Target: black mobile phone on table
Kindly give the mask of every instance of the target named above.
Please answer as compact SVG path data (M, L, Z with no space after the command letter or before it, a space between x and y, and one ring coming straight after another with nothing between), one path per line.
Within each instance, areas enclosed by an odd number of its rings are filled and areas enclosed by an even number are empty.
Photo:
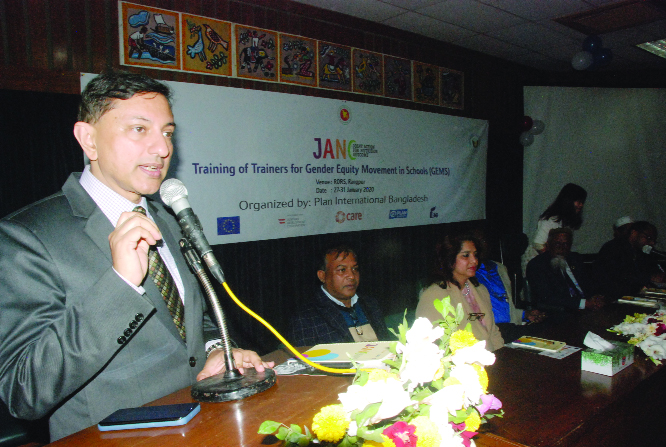
M184 404L177 404L157 406L151 406L120 409L101 421L98 425L100 431L120 430L183 425L190 421L200 410L200 403L186 403Z

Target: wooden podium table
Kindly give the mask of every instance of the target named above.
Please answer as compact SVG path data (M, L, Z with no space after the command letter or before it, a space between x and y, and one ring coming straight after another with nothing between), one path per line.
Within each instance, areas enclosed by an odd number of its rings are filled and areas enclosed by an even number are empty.
M655 440L666 420L660 405L666 401L666 373L662 367L656 366L637 349L635 364L611 377L580 371L581 354L576 353L562 360L552 359L534 353L505 348L496 351L497 362L488 369L490 389L504 404L505 417L493 419L482 426L482 433L475 438L477 446L601 446L662 445ZM278 441L256 433L263 420L272 420L288 424L311 425L312 418L322 406L337 403L337 394L344 391L351 381L351 376L278 376L276 385L264 392L239 401L220 403L202 403L200 413L185 426L108 432L101 432L94 426L55 442L53 446L167 446L176 445L199 446L256 446L273 444ZM578 311L558 317L552 317L539 335L563 341L570 345L580 347L588 329L606 338L618 338L605 330L621 321L626 314L647 310L625 305L616 305L598 312ZM191 402L190 389L186 388L156 401L150 405ZM277 351L265 357L269 360L284 361L287 353Z

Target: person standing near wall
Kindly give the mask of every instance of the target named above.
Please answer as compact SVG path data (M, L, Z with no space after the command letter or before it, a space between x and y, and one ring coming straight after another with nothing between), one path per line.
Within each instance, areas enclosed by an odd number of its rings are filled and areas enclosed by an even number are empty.
M587 195L586 190L580 186L572 183L567 183L560 191L554 202L540 215L537 225L537 229L530 245L526 250L522 258L522 266L523 276L526 277L526 270L528 262L539 254L544 252L549 233L551 229L566 227L577 231L581 226L583 222L583 218L582 214Z

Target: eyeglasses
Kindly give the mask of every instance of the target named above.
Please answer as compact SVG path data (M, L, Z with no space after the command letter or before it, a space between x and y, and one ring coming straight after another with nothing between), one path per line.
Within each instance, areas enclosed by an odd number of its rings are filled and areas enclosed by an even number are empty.
M657 243L656 242L656 238L652 235L645 232L640 232L645 238L647 242Z
M359 335L363 335L363 328L358 326L359 320L354 308L353 307L348 309L349 315L355 328L357 334Z
M485 313L470 313L468 316L468 321L474 321L482 319L485 315Z

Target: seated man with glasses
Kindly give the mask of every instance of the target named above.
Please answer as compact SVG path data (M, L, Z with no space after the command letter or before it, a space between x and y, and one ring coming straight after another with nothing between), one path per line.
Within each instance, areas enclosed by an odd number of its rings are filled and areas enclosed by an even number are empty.
M313 299L304 304L295 314L292 320L289 341L296 346L310 346L323 343L338 343L392 340L385 323L377 301L367 296L359 297L356 293L360 278L356 253L349 247L342 245L325 250L317 275L322 284L316 291Z
M586 309L597 310L604 306L604 296L592 294L592 284L585 273L581 255L571 251L573 239L573 233L571 229L565 227L550 230L546 246L546 251L530 261L527 266L527 280L530 286L532 299L536 302L539 308L555 310L572 309Z
M657 230L654 225L646 221L639 221L633 223L627 233L604 244L600 250L594 265L594 274L600 288L606 296L614 300L626 296L636 296L643 287L648 287L663 283L666 279L664 273L654 257L645 253L644 249L649 252L656 244L657 238Z

